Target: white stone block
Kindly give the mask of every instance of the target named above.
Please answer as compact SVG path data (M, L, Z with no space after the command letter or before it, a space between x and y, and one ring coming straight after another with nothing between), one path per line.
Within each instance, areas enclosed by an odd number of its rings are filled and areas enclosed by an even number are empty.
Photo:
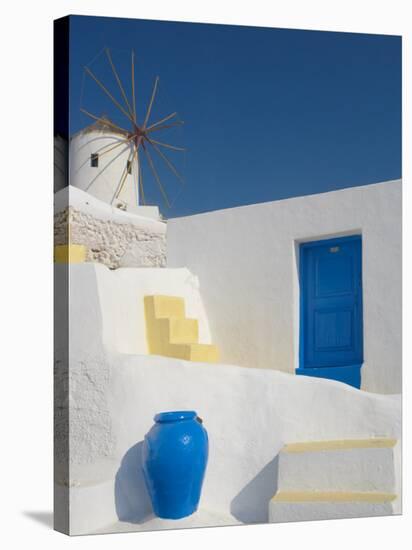
M356 447L344 446L339 449L330 449L309 450L305 452L289 452L287 447L279 454L279 467L278 490L287 491L297 489L304 491L375 491L390 492L394 491L395 482L393 446L374 447L371 439L371 446Z
M365 502L361 501L341 502L326 501L324 502L279 502L271 500L269 504L269 523L275 523L335 519L354 518L378 516L385 516L393 514L393 507L391 502Z

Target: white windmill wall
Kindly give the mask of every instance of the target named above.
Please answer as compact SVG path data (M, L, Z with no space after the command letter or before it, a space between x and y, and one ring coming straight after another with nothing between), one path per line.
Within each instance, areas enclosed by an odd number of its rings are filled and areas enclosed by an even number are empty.
M69 175L71 185L85 191L106 203L110 204L122 177L133 145L121 145L103 155L103 151L125 139L125 135L107 130L89 128L74 135L71 139L69 153L70 162ZM138 205L138 195L136 171L137 163L133 163L132 174L128 174L119 198L122 202L127 204L128 209L132 209ZM98 167L91 167L91 156L94 152L99 154ZM114 205L120 201L114 201Z

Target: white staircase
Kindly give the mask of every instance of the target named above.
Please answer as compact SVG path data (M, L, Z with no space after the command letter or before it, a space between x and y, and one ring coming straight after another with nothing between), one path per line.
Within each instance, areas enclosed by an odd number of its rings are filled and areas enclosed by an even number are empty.
M277 492L269 503L269 522L281 522L390 515L394 513L393 504L396 498L395 487L394 447L397 440L384 438L294 443L285 446L279 454L278 485Z

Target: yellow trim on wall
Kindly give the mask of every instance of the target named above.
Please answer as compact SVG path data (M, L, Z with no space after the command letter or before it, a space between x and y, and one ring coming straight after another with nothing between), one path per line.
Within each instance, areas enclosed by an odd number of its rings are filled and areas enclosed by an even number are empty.
M326 502L330 503L345 502L356 502L379 503L390 502L396 499L396 495L391 493L371 492L326 492L310 491L304 492L284 491L276 494L271 500L275 502Z
M58 245L54 247L54 263L82 263L86 261L87 254L87 250L86 246L82 245L74 244L68 245Z
M388 438L372 438L368 439L359 439L337 440L314 441L310 442L303 442L291 443L284 446L281 452L294 453L321 451L327 451L360 448L387 448L394 447L397 441L396 439Z

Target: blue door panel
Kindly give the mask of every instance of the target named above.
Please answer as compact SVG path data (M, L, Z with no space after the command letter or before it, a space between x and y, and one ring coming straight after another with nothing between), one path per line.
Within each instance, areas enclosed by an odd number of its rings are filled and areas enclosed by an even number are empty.
M327 368L315 368L297 369L295 374L313 377L322 378L339 381L350 385L356 388L360 388L361 382L361 377L360 373L361 369L361 365L353 365L355 366Z
M337 310L333 309L318 309L314 311L314 328L315 334L314 349L314 353L335 351L337 350L350 352L353 347L353 313L350 308L344 309Z
M297 374L306 373L316 377L319 369L352 368L359 368L363 361L362 282L362 243L360 235L343 238L331 239L302 244L300 248L301 319L300 356L300 367ZM339 370L338 375L328 376L325 369L325 377L336 378L341 376ZM310 372L303 369L317 369Z

